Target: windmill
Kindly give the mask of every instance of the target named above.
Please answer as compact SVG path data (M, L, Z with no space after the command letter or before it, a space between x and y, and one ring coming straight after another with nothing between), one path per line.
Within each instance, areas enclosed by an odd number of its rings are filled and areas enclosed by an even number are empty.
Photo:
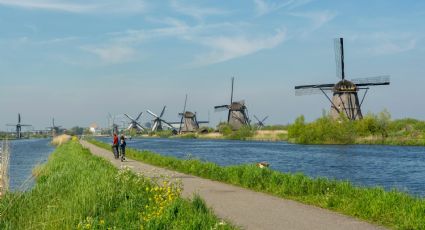
M300 95L320 93L324 94L331 104L331 116L335 119L339 118L340 114L344 114L348 119L353 120L362 119L363 117L361 110L362 105L370 86L390 85L389 75L365 78L361 78L349 80L346 79L344 69L344 59L343 38L335 39L335 54L337 78L340 79L336 84L328 84L306 85L295 86L296 95ZM359 90L365 90L365 91L360 102L358 95ZM333 95L332 99L328 96L327 91L331 91Z
M144 131L145 129L139 122L139 120L141 117L143 113L142 111L136 118L137 119L134 119L130 116L126 114L124 114L129 120L130 118L130 124L127 129L127 130L134 129L138 131Z
M109 112L108 114L108 125L110 128L112 133L111 134L112 136L115 132L115 134L118 134L118 126L115 122L115 121L116 116L114 115L113 117Z
M245 125L249 125L250 121L249 120L247 107L245 106L245 102L244 100L238 101L233 101L233 93L234 79L232 76L230 105L224 105L216 106L214 107L215 111L221 111L228 110L228 117L227 122L232 128L232 129L236 130Z
M60 129L61 126L57 126L56 127L54 118L52 118L52 125L51 127L47 127L49 130L50 128L53 137L57 135L59 133Z
M22 127L27 127L32 125L25 124L21 124L21 116L19 112L18 114L18 123L16 124L7 124L7 126L15 126L16 128L16 137L17 139L21 139L22 137L22 132L21 134Z
M148 110L147 111L148 113L154 117L154 118L151 130L153 131L151 132L159 131L163 130L163 122L165 127L166 126L174 130L175 130L173 126L168 122L166 121L162 118L165 112L166 106L164 106L162 111L159 116L153 113L152 111Z
M195 113L188 111L186 111L187 98L187 94L186 94L183 112L178 115L181 116L181 121L178 123L180 124L179 129L179 133L194 132L196 132L199 128L199 124L202 124L209 123L209 121L199 121L197 120L196 111Z
M263 128L265 125L264 123L265 121L268 117L268 116L265 117L261 120L257 117L254 115L254 117L257 121L256 125L258 128L259 129Z

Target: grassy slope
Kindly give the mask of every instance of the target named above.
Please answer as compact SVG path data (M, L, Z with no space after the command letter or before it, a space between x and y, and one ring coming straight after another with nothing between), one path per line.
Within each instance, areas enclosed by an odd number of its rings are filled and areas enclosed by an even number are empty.
M180 199L177 185L168 185L159 188L153 181L136 175L129 170L119 171L104 159L91 155L89 151L76 142L72 141L57 148L55 152L51 155L48 162L38 170L38 178L35 188L30 191L22 193L9 193L0 200L0 229L108 229L109 227L119 229L210 229L215 226L221 229L232 229L230 225L219 225L219 221L198 196L191 201Z
M132 149L128 149L127 153L128 157L151 164L198 176L228 183L258 191L269 193L280 197L287 198L329 209L345 214L396 229L425 229L425 200L413 197L407 194L395 191L386 192L381 188L369 188L355 187L348 182L342 182L330 180L324 178L312 179L300 174L288 174L266 169L261 169L251 165L245 165L225 167L221 167L213 163L203 162L196 160L181 160L174 157L163 156L147 151L139 151ZM110 149L109 145L105 143L91 140L91 142L106 149Z

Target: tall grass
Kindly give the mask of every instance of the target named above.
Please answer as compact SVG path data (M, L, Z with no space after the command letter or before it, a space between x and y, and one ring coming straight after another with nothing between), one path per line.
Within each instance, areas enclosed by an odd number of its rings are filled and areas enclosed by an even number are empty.
M64 144L70 140L71 140L71 136L66 134L62 134L62 135L57 136L52 139L51 144L57 146Z
M50 157L48 161L39 171L36 186L28 192L8 193L0 201L0 229L211 229L215 227L222 229L233 229L231 225L219 225L220 222L200 198L195 196L191 201L180 198L180 185L164 180L161 184L125 169L119 171L104 159L94 156L75 141L71 141L58 147Z
M0 151L0 196L2 196L9 188L9 178L8 173L10 160L10 156L9 143L7 139L2 141L2 143Z
M254 190L269 193L280 197L287 198L328 209L396 229L425 229L425 200L397 191L387 191L378 187L373 188L361 187L355 187L350 182L330 180L326 178L321 178L313 179L301 174L295 174L283 173L267 169L261 169L253 165L243 165L222 167L210 162L203 162L195 159L183 160L174 157L164 156L147 151L140 151L129 148L126 153L128 157L154 165L198 176L228 183ZM90 140L90 142L102 148L109 149L109 145L95 140Z

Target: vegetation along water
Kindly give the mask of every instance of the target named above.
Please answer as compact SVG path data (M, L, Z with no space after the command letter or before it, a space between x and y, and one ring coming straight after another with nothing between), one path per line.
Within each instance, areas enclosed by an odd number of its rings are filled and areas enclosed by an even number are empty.
M396 229L425 229L425 200L396 190L388 191L378 187L357 187L346 181L337 181L324 178L319 178L313 179L301 174L282 173L269 169L261 169L252 164L249 164L223 167L211 162L205 162L195 159L182 160L171 156L164 156L147 151L140 151L132 149L128 149L127 156L131 158L151 164L198 176L232 184L258 191L269 193L274 195L333 210L369 221L387 226ZM110 148L109 144L94 140L90 142L106 149Z

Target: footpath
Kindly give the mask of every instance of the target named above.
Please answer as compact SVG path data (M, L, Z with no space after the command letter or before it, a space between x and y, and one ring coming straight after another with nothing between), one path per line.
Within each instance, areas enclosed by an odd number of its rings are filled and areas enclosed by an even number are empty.
M326 230L385 229L382 227L373 225L350 217L317 207L307 205L262 193L215 181L177 172L154 166L130 159L126 159L124 162L114 159L112 152L98 147L85 141L81 140L81 144L90 150L92 154L108 159L115 167L128 167L136 172L141 173L148 177L154 178L165 176L181 180L183 185L183 197L190 198L196 193L200 195L206 202L208 206L212 208L217 216L245 229L281 229L306 230L304 229Z

